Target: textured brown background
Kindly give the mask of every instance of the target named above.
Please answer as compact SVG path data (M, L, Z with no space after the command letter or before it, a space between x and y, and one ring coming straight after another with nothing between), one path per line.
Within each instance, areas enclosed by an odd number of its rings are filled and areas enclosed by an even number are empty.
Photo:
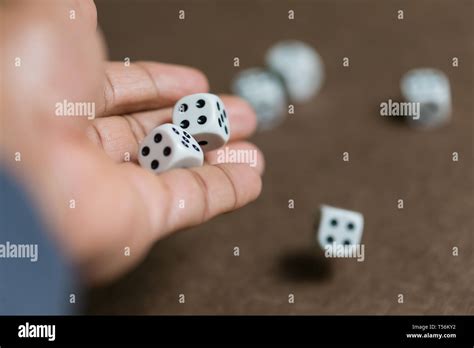
M156 244L144 263L116 283L90 291L88 312L104 314L420 314L474 313L473 215L473 1L190 1L183 1L98 1L99 22L105 34L112 59L121 60L125 57L188 64L199 68L208 74L213 92L228 92L231 79L239 71L231 65L233 56L241 57L241 69L262 64L265 50L275 42L288 38L301 39L315 46L325 62L327 78L322 91L311 103L296 106L296 113L276 130L258 134L253 139L265 153L267 162L263 194L256 202L241 210L218 218L202 226L178 233ZM409 69L421 66L438 67L451 79L454 111L452 123L443 129L427 132L415 131L398 122L379 116L379 102L398 97L400 76ZM366 259L362 264L353 260L325 260L314 246L313 215L323 203L360 211L365 215L364 236ZM178 9L186 9L186 21L177 20ZM290 22L286 16L289 9L296 10L296 19ZM399 22L395 16L398 9L405 10L405 19ZM452 56L460 57L460 68L451 67ZM399 211L395 203L401 197L405 202L405 209ZM350 57L350 68L342 68L343 56ZM350 152L350 163L341 161L343 151ZM451 161L452 151L460 152L460 162ZM186 294L186 304L178 304L178 293ZM241 257L233 257L233 246L240 247ZM288 304L288 293L295 294L296 304ZM288 199L296 200L295 210L288 209ZM396 303L400 292L405 298L405 304ZM452 256L453 246L459 247L459 257Z

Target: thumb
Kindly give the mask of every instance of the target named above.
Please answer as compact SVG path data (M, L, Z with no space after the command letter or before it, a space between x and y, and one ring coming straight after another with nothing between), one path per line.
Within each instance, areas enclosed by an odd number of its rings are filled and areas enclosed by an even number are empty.
M2 67L2 74L5 78L7 88L3 92L5 104L1 107L8 111L1 114L4 122L7 143L18 141L14 136L20 134L26 135L21 139L34 139L41 129L71 127L86 127L87 120L79 117L61 118L55 114L57 103L65 100L90 102L94 103L103 88L103 66L104 50L100 36L82 21L69 16L67 2L59 1L38 2L21 0L10 3L2 9L1 13L4 31L2 44L4 53ZM86 16L86 12L82 10L76 14Z

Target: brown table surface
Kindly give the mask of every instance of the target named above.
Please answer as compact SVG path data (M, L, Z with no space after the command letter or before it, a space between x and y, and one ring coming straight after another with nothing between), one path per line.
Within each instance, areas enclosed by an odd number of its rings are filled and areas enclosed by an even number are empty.
M111 59L153 60L191 65L201 69L207 74L214 92L229 92L230 81L240 69L262 65L265 50L279 40L294 38L313 44L324 60L327 78L321 91L311 102L296 106L296 112L279 128L252 137L267 156L263 193L257 201L242 210L221 216L204 225L177 233L157 243L143 263L127 275L112 284L89 290L87 312L95 314L470 314L474 313L473 210L473 59L474 38L472 1L193 1L97 1L100 27L104 30ZM379 116L379 103L399 97L399 79L408 69L423 66L440 68L450 77L453 99L453 119L447 127L431 131L416 131L399 122ZM313 217L322 203L363 212L365 219L363 242L365 246L365 262L357 262L353 259L325 259L315 245ZM186 21L178 20L178 9L186 10ZM350 58L350 68L343 68L341 59L346 56ZM287 20L288 9L295 10L295 21ZM241 68L232 67L234 56L240 57ZM398 9L404 10L405 20L396 19ZM346 151L350 153L350 162L344 162L341 155ZM452 57L459 57L459 68L452 67ZM397 209L398 198L404 199L404 210ZM459 152L459 162L452 162L452 152ZM295 199L295 209L288 209L288 199ZM185 294L185 305L178 302L178 294ZM295 294L295 304L288 303L288 294ZM240 257L233 256L234 246L240 247ZM453 247L459 247L459 256L453 256ZM398 303L398 294L404 294L404 303Z

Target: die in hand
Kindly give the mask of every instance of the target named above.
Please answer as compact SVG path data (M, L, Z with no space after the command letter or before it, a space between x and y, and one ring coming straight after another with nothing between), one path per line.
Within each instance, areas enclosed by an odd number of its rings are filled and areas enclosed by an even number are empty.
M195 139L187 132L172 124L163 124L150 132L143 140L140 145L138 159L141 166L157 174L175 168L184 168L202 166L204 158L202 151Z
M199 93L186 96L180 99L176 104L173 110L173 123L186 131L194 137L204 152L216 149L226 144L230 136L230 130L227 112L221 99L216 95L208 93Z

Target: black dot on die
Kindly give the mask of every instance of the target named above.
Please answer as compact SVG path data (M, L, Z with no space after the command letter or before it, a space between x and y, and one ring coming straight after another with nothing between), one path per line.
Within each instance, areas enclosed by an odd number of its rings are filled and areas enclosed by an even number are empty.
M226 119L227 117L226 112L227 111L223 110L223 114Z
M338 221L335 219L331 219L330 221L330 225L334 227L338 225Z
M332 243L334 242L334 238L332 236L328 236L326 239L327 243L333 244Z
M216 102L217 108L220 112L220 108L221 110L220 106L219 102Z
M203 108L205 105L205 101L203 99L199 99L196 103L196 107L201 108Z
M184 128L184 129L189 127L190 122L187 120L183 120L182 122L181 120L180 127L183 128Z
M159 161L157 160L153 160L151 163L151 168L154 170L158 168L159 166Z
M204 146L208 144L208 142L203 140L201 141L199 141L198 144L202 146Z
M189 139L192 137L185 131L183 131L184 135Z
M200 152L199 146L198 148L195 144L192 144L193 148L197 151Z
M349 230L353 230L355 226L352 222L349 222L347 225L347 229Z
M220 127L222 127L222 124L221 119L218 119L219 128Z
M198 124L200 124L201 125L206 123L207 121L207 117L203 115L199 116L197 120Z
M220 116L220 120L223 122L224 122L224 118L222 113Z
M173 132L178 135L180 134L178 130L176 128L172 127Z
M171 149L171 148L167 146L167 147L164 148L163 152L164 156L168 156L170 155L172 150Z
M162 138L162 135L159 133L158 133L154 136L154 140L156 144L157 143L161 142Z
M143 147L141 152L143 156L147 156L150 152L150 148L148 146L144 146L146 147Z
M189 146L185 141L181 141L181 142L185 147L189 148Z
M349 245L352 243L348 240L344 240L343 244L345 245Z
M182 140L183 140L188 143L190 142L190 140L184 136L183 135Z
M226 125L224 128L226 134L228 134L228 129Z
M188 109L188 105L184 103L179 106L179 111L182 112L182 113L187 111Z

